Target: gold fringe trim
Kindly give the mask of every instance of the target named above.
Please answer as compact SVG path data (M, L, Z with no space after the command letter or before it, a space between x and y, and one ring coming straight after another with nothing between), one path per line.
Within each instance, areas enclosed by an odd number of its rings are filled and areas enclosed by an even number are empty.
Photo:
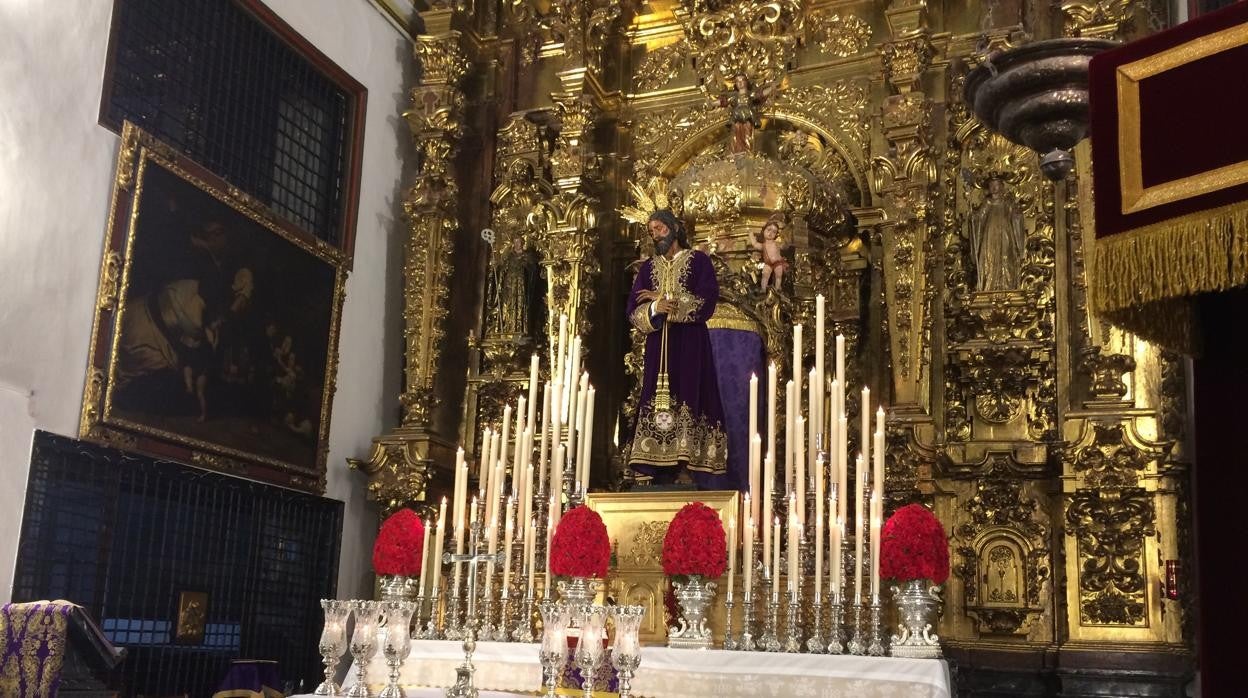
M1201 293L1222 291L1248 283L1248 202L1238 202L1223 207L1197 212L1098 240L1094 243L1093 272L1090 277L1091 304L1097 313L1145 338L1186 353L1196 353L1196 321L1189 297Z

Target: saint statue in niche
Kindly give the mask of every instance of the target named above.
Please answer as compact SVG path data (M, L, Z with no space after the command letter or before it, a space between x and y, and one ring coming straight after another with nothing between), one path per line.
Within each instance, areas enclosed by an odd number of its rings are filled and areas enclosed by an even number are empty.
M503 335L530 336L530 316L538 280L537 264L531 253L526 248L522 237L517 235L511 238L509 248L500 256L496 258L492 282L494 288L493 299L493 329Z
M772 95L771 88L760 90L752 90L748 78L743 74L738 74L735 78L733 91L718 97L719 106L730 108L730 124L732 135L729 146L729 151L735 158L752 151L754 130L761 127L761 119L758 108Z
M987 181L987 195L983 205L972 215L971 236L971 247L975 260L978 291L1000 291L1017 289L1024 255L1026 233L1020 209L1000 177L993 177Z

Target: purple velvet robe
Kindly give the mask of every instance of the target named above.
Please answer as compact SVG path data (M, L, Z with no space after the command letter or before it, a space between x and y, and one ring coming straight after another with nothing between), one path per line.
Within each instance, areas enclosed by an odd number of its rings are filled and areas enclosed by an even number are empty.
M727 442L724 430L724 417L706 321L713 315L719 294L718 284L711 260L704 252L683 249L670 260L658 255L642 264L630 294L627 310L631 324L646 334L644 377L629 464L642 479L653 478L658 481L672 481L682 467L688 470L695 483L704 488L715 486L717 477L726 472ZM665 324L667 328L667 362L673 419L666 429L655 420L654 402ZM677 301L678 308L668 316L650 314L651 302L638 301L643 290L654 290Z

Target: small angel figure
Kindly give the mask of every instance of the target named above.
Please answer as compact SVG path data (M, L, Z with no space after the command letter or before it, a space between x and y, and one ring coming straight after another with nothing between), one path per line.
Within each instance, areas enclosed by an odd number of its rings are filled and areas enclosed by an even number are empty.
M783 219L780 215L776 215L767 220L758 236L749 238L748 243L756 250L761 252L763 264L760 279L760 291L766 292L769 285L778 290L782 287L784 273L789 264L783 255L781 250L779 237Z
M752 151L754 129L761 128L761 119L756 107L762 105L771 95L773 89L752 90L746 75L738 74L734 80L734 91L718 97L719 107L730 107L730 116L732 135L729 152L735 157Z

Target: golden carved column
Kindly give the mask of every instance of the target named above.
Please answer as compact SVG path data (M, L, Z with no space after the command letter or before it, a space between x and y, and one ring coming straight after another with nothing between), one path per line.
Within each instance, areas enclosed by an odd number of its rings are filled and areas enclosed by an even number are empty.
M432 473L430 466L436 456L443 460L451 455L451 444L432 432L432 414L438 403L433 386L441 349L451 263L452 236L459 227L456 217L458 188L453 158L462 130L463 95L458 86L468 67L458 32L450 29L451 9L422 12L427 33L417 35L414 51L424 77L411 92L411 106L403 114L409 125L421 165L403 204L406 217L407 239L404 246L404 388L398 399L403 409L400 427L375 439L368 460L349 459L350 467L362 470L369 476L368 499L378 502L384 513L409 503L422 501Z
M882 108L883 133L886 143L885 153L872 159L873 190L886 204L889 220L880 229L883 254L894 272L884 274L891 372L892 403L896 411L926 414L930 408L930 322L927 240L932 210L931 188L937 178L931 143L932 102L923 91L922 79L930 67L935 50L928 34L925 4L896 1L886 13L892 39L880 47L886 83L894 93L885 98Z
M550 160L555 193L536 205L529 218L547 275L547 337L557 339L560 314L566 314L569 319L569 332L587 336L591 327L588 312L594 301L593 280L600 270L596 254L598 242L596 200L588 191L591 179L592 153L588 138L595 110L589 97L581 91L585 74L584 69L574 69L558 74L568 91L551 95L556 103L559 134Z

